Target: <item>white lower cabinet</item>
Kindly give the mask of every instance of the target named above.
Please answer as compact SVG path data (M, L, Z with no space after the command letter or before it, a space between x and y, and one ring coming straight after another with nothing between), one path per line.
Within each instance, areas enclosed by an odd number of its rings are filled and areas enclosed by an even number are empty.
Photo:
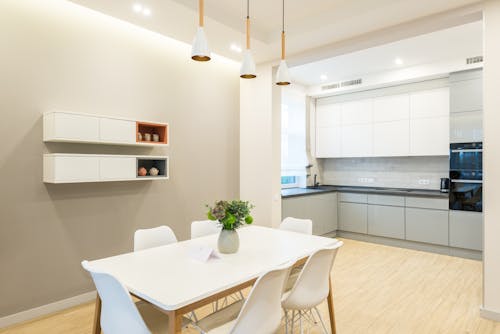
M368 234L399 239L404 239L405 235L405 208L401 207L376 205L368 205Z
M448 228L448 210L440 210L416 208L406 208L406 240L442 245L448 245L448 237L449 233Z
M339 202L339 229L343 231L359 233L367 234L368 230L368 219L367 204L361 203L357 203Z
M467 249L478 250L483 250L483 214L479 212L455 211L451 210L449 213L450 225L450 246Z
M168 157L164 156L131 156L109 155L75 154L44 154L44 160L43 181L46 183L74 183L95 182L118 181L153 180L168 179ZM138 176L138 163L145 167L148 172L152 167L156 167L159 171L157 175Z
M311 219L313 223L313 234L317 235L321 235L338 230L337 221L337 193L325 193L323 194L310 195L284 198L282 201L282 218L291 217L305 219Z

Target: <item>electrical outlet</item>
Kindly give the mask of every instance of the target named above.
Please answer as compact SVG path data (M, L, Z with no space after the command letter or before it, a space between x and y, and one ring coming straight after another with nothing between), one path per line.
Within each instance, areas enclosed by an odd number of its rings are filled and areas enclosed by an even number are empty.
M428 185L430 184L430 180L428 179L419 179L418 182L419 185Z

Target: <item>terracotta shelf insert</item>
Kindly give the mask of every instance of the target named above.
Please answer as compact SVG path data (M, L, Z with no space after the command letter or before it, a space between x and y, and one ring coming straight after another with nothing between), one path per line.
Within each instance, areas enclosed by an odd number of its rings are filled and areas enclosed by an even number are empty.
M136 140L138 143L161 144L168 144L168 125L162 124L149 123L141 122L136 122ZM159 137L157 142L153 139L156 135Z

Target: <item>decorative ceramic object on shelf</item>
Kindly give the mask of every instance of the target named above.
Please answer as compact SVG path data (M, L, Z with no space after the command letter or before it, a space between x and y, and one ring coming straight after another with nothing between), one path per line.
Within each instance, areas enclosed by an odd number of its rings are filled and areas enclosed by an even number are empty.
M149 133L145 133L144 136L144 140L147 141L151 141L151 134Z
M138 170L138 176L145 176L147 175L147 171L145 167L140 167Z
M158 169L154 167L153 167L149 170L149 174L152 176L158 176L159 172L159 169Z
M208 219L215 221L216 220L222 225L222 229L219 235L218 242L218 249L220 253L229 254L236 253L239 248L239 238L236 229L245 224L250 224L253 222L253 218L249 213L254 206L248 202L239 200L235 200L231 201L217 201L213 208L208 206L209 210L207 214Z
M153 142L159 142L159 135L157 134L153 134L152 138L153 140Z
M138 132L137 135L137 141L139 141L139 142L143 140L143 138L142 133Z

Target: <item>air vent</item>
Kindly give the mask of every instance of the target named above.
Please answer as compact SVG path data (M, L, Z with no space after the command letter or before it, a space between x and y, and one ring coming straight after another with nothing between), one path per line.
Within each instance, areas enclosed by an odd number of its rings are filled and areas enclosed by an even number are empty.
M327 90L336 89L344 87L358 85L362 84L362 79L354 79L356 80L352 80L335 83L323 86L322 87L321 89L323 90Z
M471 64L483 62L483 56L478 56L474 57L466 58L466 64Z

